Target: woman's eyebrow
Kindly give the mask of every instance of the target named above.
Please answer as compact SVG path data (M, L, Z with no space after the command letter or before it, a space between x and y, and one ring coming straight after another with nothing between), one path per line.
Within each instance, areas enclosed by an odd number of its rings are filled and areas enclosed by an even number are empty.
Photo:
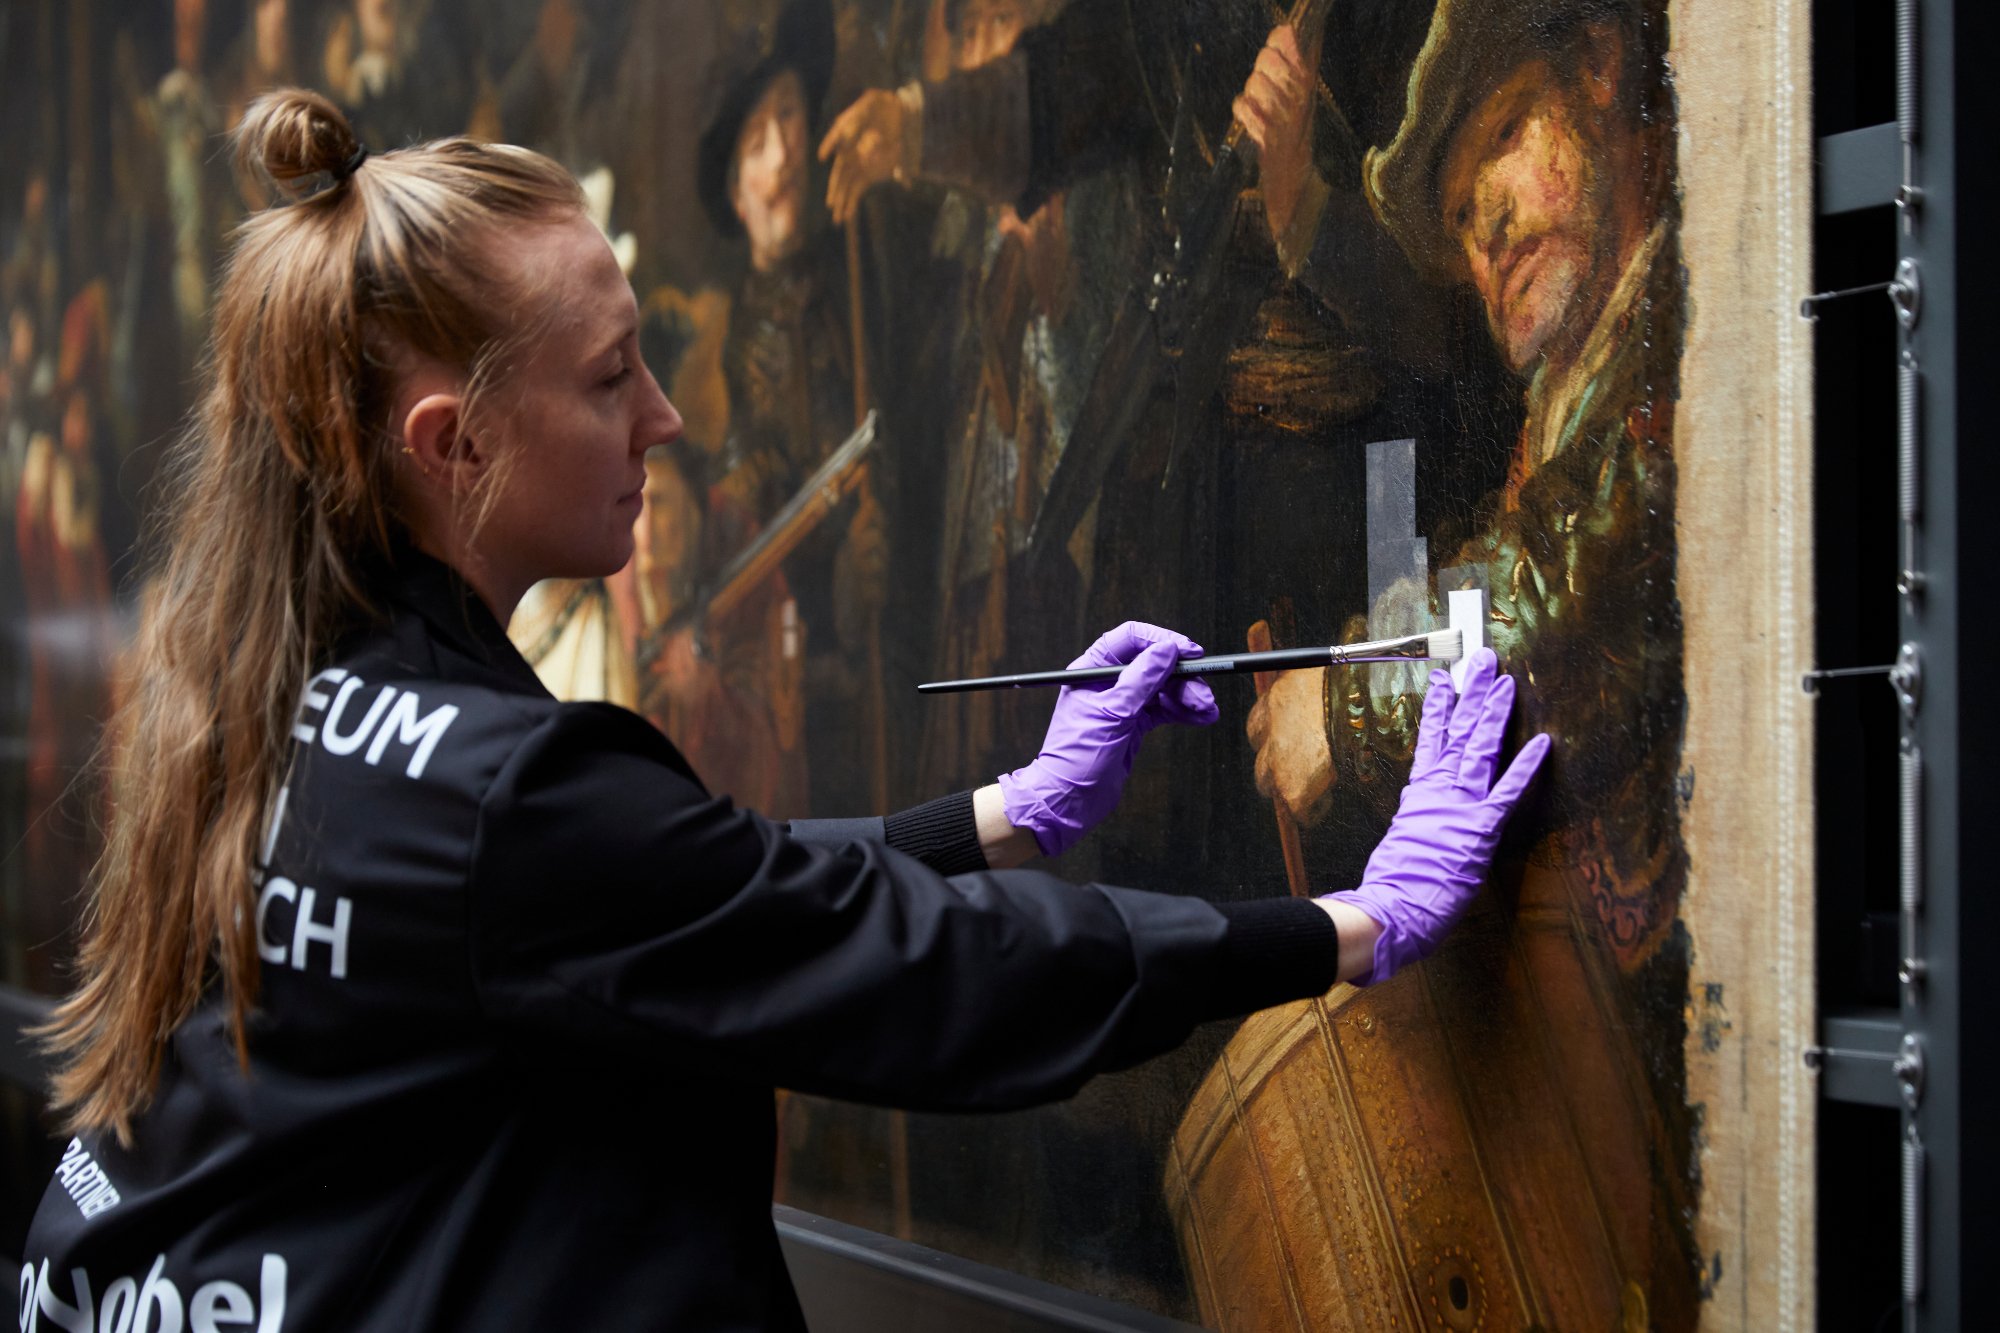
M628 323L622 327L621 331L614 337L607 339L596 345L596 349L585 359L588 361L594 361L607 356L621 347L637 334L637 323Z

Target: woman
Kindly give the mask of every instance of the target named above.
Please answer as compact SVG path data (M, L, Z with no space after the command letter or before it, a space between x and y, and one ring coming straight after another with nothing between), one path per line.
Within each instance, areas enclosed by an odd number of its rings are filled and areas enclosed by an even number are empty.
M1114 687L1062 695L1041 755L991 786L883 819L778 826L709 796L669 742L630 712L550 699L500 629L535 580L606 576L631 557L647 447L674 439L680 420L638 357L634 298L566 172L528 151L451 139L369 159L329 102L286 90L249 109L238 150L296 200L245 223L219 293L206 401L179 457L178 486L112 751L112 827L85 928L79 989L53 1021L58 1103L76 1134L36 1216L19 1285L27 1327L152 1328L798 1328L801 1323L769 1217L773 1086L914 1107L991 1109L1067 1096L1092 1075L1172 1047L1195 1024L1387 973L1432 947L1483 876L1500 824L1546 747L1538 738L1495 787L1492 777L1513 687L1482 657L1463 696L1433 689L1412 786L1362 888L1333 898L1220 905L996 869L1067 846L1111 808L1142 734L1157 723L1213 720L1208 689L1167 675L1193 643L1134 624L1104 636L1085 661L1130 663Z

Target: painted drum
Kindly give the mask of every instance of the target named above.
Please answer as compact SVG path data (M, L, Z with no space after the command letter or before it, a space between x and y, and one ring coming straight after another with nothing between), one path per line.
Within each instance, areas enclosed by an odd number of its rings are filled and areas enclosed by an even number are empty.
M1366 991L1342 984L1322 998L1265 1010L1246 1019L1197 1088L1176 1133L1163 1184L1204 1324L1231 1333L1267 1330L1634 1330L1693 1327L1696 1312L1669 1214L1673 1185L1657 1167L1664 1134L1623 1017L1619 973L1559 871L1538 863L1490 890L1438 956Z

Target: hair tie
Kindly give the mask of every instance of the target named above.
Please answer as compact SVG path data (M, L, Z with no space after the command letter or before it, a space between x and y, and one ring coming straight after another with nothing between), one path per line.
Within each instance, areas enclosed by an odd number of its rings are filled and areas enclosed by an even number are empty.
M352 155L333 173L336 181L344 181L353 176L369 156L369 151L365 144L359 144Z

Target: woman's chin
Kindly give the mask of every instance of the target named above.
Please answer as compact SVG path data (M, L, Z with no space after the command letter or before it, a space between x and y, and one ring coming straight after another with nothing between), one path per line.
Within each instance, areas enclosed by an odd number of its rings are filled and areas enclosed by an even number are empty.
M549 562L549 568L540 574L538 580L551 578L575 580L605 578L615 574L629 564L634 554L635 544L628 540L621 548L611 547L597 550L573 552L559 560Z
M606 554L604 567L593 577L608 577L617 573L631 563L636 551L636 542L628 531L614 549Z

